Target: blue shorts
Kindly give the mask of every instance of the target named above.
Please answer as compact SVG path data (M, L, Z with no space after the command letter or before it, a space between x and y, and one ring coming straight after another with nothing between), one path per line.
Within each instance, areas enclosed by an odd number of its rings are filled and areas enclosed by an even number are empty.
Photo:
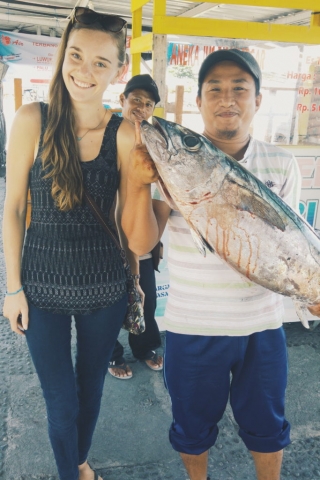
M169 435L173 448L179 452L190 454L201 454L215 444L218 433L218 423L222 417L227 405L229 395L234 417L239 426L239 434L249 450L263 453L278 452L290 443L290 426L284 416L285 391L287 382L287 352L284 330L280 329L268 330L242 337L185 335L167 332L164 375L166 384L172 401L173 420Z

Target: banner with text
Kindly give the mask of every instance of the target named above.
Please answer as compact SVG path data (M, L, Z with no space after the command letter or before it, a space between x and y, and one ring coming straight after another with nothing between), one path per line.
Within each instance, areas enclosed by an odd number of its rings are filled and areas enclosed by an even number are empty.
M52 68L57 48L60 42L60 38L3 31L0 30L0 61L10 64L9 75L22 76L21 66L24 66L23 75L29 78L32 84L33 77L36 81L33 83L37 83L37 79L44 78L50 79L52 74ZM127 50L130 45L130 37L127 37Z
M23 73L31 79L50 78L52 73L52 64L60 39L53 37L34 35L24 34L13 32L0 31L0 60L10 65L8 75L21 76L22 72L21 67L26 67Z

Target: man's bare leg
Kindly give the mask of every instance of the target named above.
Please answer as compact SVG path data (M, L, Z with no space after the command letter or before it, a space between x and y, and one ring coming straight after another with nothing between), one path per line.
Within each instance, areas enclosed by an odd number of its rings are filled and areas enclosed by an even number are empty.
M262 453L251 451L249 452L252 454L255 464L257 480L280 480L280 475L283 456L283 450L272 453Z
M207 451L199 455L193 455L182 453L180 455L183 461L185 467L188 473L190 480L206 480L207 478L208 451Z

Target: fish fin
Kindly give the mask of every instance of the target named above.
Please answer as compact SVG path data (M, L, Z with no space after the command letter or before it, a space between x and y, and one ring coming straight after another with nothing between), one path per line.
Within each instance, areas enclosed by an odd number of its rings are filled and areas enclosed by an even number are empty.
M296 300L293 300L293 302L297 315L300 320L302 324L306 329L310 329L310 327L308 321L306 317L306 312L307 314L306 307L302 303Z
M277 228L283 232L285 229L285 223L274 207L263 198L251 190L240 184L230 176L228 184L228 188L226 192L227 202L239 210L246 211L260 218L265 222L272 226ZM234 190L232 187L234 184Z
M190 232L192 236L193 240L201 255L206 256L206 247L201 237L198 232L197 232L192 228L190 228Z
M213 248L203 237L198 231L194 230L194 228L190 226L190 231L195 244L200 252L205 258L206 254L206 247L211 253L215 253Z
M212 253L215 253L215 251L213 247L208 243L206 239L205 239L201 236L202 241L207 249Z

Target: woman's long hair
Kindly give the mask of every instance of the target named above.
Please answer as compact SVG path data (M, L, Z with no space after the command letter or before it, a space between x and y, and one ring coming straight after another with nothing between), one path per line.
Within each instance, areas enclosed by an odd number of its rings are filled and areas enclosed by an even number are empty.
M74 29L86 28L92 30L104 31L110 35L116 43L118 50L119 68L125 61L125 30L118 33L106 32L98 23L84 27L77 23L73 23L70 21L65 30L58 48L56 68L49 89L49 97L48 120L43 139L42 159L43 163L43 167L47 169L46 178L52 178L52 186L51 193L57 207L63 211L67 211L73 208L82 202L83 188L83 180L79 154L79 147L76 139L75 124L75 119L68 91L63 80L62 71L66 48L70 33Z

